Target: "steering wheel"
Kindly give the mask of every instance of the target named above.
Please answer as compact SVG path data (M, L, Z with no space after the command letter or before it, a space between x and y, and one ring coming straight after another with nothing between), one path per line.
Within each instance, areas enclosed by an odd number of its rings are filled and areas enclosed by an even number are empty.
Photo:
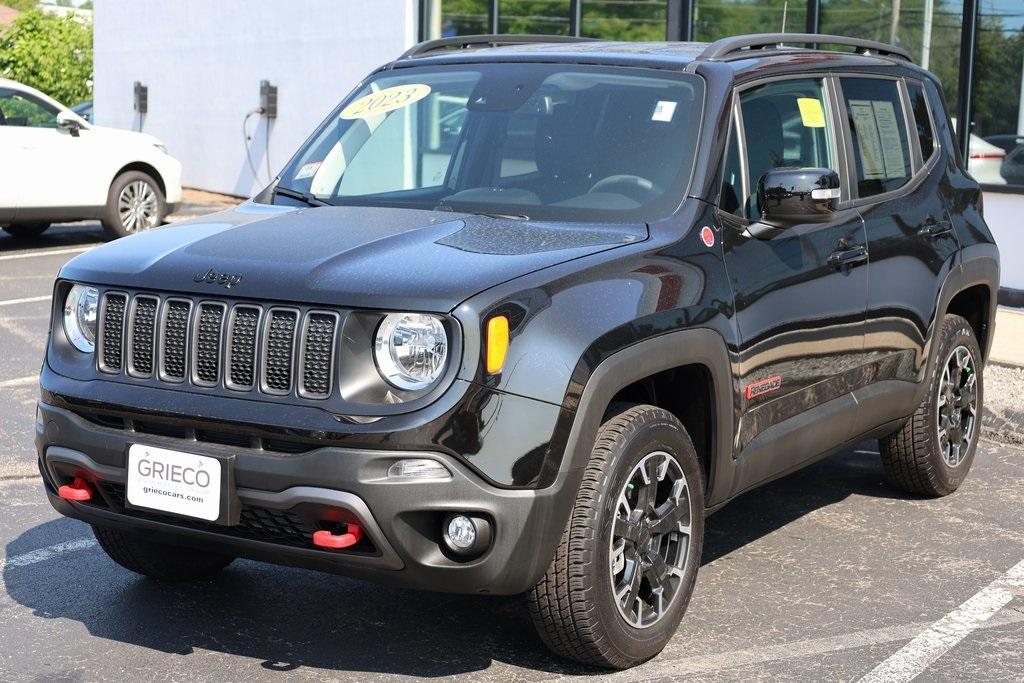
M636 175L626 174L617 174L601 179L588 190L588 194L602 192L620 194L638 203L643 204L663 193L663 189L654 184L651 180Z

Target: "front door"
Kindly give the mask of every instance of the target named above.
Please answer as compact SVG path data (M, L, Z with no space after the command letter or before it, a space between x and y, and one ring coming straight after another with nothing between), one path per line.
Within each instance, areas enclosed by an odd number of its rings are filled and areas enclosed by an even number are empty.
M856 209L839 211L827 222L796 225L768 239L751 236L744 228L760 216L756 195L757 181L770 169L780 167L817 167L843 171L833 123L836 115L828 83L821 78L777 80L740 91L733 148L729 156L719 216L723 233L725 262L735 298L735 322L740 345L735 354L736 396L739 418L735 449L740 457L737 490L793 467L850 438L856 404L852 396L863 360L867 296L866 239L863 222Z

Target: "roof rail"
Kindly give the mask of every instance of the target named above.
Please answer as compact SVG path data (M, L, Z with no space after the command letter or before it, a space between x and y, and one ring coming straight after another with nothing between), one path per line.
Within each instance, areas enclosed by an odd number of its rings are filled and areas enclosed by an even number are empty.
M506 45L512 45L542 43L566 43L591 42L597 39L591 38L558 35L484 34L480 35L468 35L430 40L418 43L399 56L398 60L413 58L434 51L450 49L466 49L482 47L494 47Z
M744 35L721 39L709 45L700 55L699 59L712 60L735 56L758 49L782 48L785 44L796 44L813 45L828 44L854 47L856 52L862 54L874 53L879 55L899 58L912 62L911 56L905 49L884 43L857 38L825 34L789 33L765 33Z

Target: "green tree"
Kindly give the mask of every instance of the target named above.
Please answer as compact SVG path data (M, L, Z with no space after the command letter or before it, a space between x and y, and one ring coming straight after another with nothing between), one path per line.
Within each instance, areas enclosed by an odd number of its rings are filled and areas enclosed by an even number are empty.
M67 105L91 98L93 67L92 26L72 16L61 18L34 10L21 15L0 37L0 77L12 79L38 89Z

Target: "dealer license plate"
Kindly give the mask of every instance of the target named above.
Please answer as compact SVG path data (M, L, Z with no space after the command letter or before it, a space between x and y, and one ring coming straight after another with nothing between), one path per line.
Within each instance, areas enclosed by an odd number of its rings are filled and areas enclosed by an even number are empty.
M127 499L131 505L214 522L220 516L222 468L220 461L215 458L139 444L134 444L129 447L128 463Z

